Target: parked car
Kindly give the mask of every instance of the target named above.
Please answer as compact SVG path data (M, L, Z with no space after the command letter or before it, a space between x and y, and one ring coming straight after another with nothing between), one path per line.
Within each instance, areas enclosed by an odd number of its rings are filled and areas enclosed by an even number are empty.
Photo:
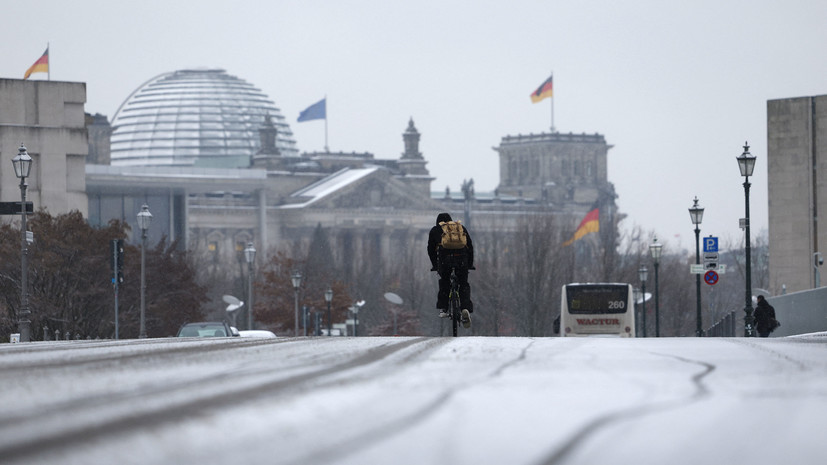
M267 330L240 330L239 333L241 337L258 338L274 338L278 337L272 332Z
M234 335L231 326L225 322L197 322L195 323L189 323L182 325L178 332L177 337L230 337Z

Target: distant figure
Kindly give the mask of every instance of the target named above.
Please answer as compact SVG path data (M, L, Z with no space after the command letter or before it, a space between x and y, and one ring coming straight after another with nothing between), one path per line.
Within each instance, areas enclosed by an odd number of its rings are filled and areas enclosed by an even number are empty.
M767 302L763 296L759 295L757 298L757 306L754 313L756 327L759 337L763 337L765 338L780 325L776 319L775 309Z
M436 224L429 232L427 250L432 266L431 271L437 271L440 277L436 308L440 310L439 315L443 319L449 317L448 310L448 299L450 291L450 283L451 269L454 269L459 285L459 295L462 312L462 323L465 328L471 327L470 314L473 310L468 279L468 269L474 269L474 256L472 240L464 225L459 225L465 237L465 246L461 248L443 247L443 223L454 223L449 213L441 213L437 215Z

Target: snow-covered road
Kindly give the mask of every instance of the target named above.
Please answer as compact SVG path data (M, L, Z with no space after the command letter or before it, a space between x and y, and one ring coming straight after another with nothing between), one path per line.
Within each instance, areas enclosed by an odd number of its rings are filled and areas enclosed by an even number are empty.
M771 339L717 338L606 339L602 338L439 338L157 339L122 341L73 341L0 345L0 463L155 464L223 463L356 464L732 464L825 464L824 433L827 429L827 334Z

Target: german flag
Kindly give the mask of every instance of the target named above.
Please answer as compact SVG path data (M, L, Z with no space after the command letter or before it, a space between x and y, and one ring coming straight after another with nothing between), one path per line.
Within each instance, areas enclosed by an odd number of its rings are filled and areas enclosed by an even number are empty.
M24 80L29 78L30 75L34 73L43 72L48 73L49 69L49 52L48 45L46 50L40 58L25 72L24 76Z
M553 97L553 74L537 88L530 96L533 103L537 103L544 99Z
M574 242L580 239L587 234L593 232L599 232L599 208L595 208L586 214L586 215L579 225L572 238L562 244L564 247L570 245Z

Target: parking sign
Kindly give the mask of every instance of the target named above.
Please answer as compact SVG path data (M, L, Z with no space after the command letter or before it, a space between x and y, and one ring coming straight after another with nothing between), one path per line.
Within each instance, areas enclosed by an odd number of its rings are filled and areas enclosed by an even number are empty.
M708 236L710 237L703 238L703 252L718 252L718 237Z

